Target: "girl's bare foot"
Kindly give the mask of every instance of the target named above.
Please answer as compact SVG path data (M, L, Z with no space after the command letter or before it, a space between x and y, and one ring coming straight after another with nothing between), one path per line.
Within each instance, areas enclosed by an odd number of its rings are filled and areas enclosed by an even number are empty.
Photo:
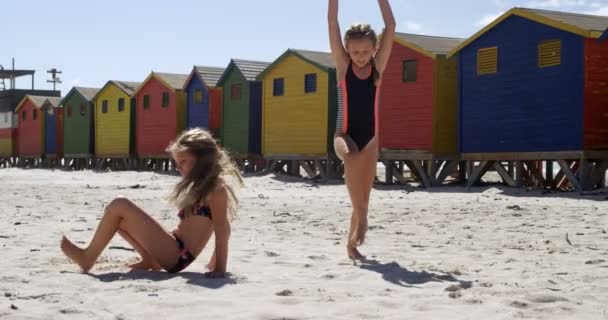
M349 258L353 260L364 260L365 258L366 257L362 255L355 246L347 245L347 253Z
M156 262L147 260L143 260L132 264L130 264L127 266L132 269L145 270L150 270L157 271L162 270L162 267Z
M92 268L95 263L95 261L86 257L86 252L82 249L73 244L70 240L63 236L61 242L61 249L66 256L74 262L79 265L83 272L86 273Z

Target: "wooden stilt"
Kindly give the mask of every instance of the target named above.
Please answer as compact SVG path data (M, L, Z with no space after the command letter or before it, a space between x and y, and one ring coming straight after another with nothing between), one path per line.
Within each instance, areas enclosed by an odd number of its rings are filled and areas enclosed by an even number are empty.
M570 183L578 192L582 192L583 191L582 187L577 179L574 174L571 168L566 162L565 160L558 160L557 162L568 179Z
M494 168L503 180L507 185L512 187L516 187L517 185L516 181L513 179L511 174L506 170L504 168L501 163L498 161L496 162L495 162L493 166Z
M437 177L434 181L435 186L436 185L442 185L446 178L454 172L457 168L460 162L456 161L446 161L445 164Z
M394 173L393 172L394 170L393 161L384 161L383 163L385 167L385 183L388 184L393 184L393 177Z
M545 166L545 171L546 183L548 187L552 187L554 184L554 175L553 168L554 170L553 161L551 160L547 160Z
M478 166L474 168L473 172L468 180L467 186L468 190L470 188L479 181L484 174L493 166L494 161L482 161Z
M523 180L524 178L524 168L523 161L517 160L519 161L515 161L515 179L516 187L522 187L524 184Z

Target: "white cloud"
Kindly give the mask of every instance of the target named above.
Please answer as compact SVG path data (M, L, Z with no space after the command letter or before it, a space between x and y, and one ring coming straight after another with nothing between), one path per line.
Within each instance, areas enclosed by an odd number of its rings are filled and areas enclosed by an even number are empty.
M82 80L79 78L75 78L77 79L73 79L71 82L71 85L74 86L78 86L82 84Z
M406 29L409 31L418 32L422 30L423 28L421 24L411 21L407 21L406 24Z
M595 7L594 10L587 12L588 14L595 15L608 16L608 5L607 5L603 7Z
M530 2L526 5L530 7L541 8L545 8L562 9L568 7L589 7L592 5L591 1L585 0L535 0Z
M524 5L527 7L545 9L576 12L581 13L604 15L608 14L608 0L533 0L528 2Z
M504 14L504 12L500 12L500 13L486 15L479 20L476 24L478 26L485 26L491 23L503 14Z

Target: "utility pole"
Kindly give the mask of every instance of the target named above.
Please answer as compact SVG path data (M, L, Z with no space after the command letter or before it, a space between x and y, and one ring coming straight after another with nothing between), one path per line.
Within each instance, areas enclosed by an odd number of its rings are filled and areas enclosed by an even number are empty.
M51 79L46 81L48 82L46 83L53 83L53 91L56 91L56 85L57 83L61 84L62 82L60 78L57 75L62 73L62 71L55 69L57 68L53 68L49 70L47 70L47 73L51 74Z

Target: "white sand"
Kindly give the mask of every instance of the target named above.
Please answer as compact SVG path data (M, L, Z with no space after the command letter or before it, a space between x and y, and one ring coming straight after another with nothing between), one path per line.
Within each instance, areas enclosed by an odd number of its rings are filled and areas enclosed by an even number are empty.
M163 272L130 272L124 265L135 260L135 253L119 248L108 248L89 276L83 274L60 253L59 242L62 232L77 241L89 241L105 204L120 194L127 196L160 220L167 229L172 229L177 221L176 212L163 201L177 177L150 173L106 173L3 169L0 173L0 240L2 256L0 260L0 318L13 319L520 319L608 319L608 205L606 194L582 197L575 194L530 192L506 188L478 188L468 192L458 187L426 190L398 187L380 187L372 192L369 239L360 251L377 261L356 266L346 258L345 243L349 213L347 193L344 186L338 182L318 186L304 180L272 176L246 178L239 218L234 224L228 268L232 275L226 280L206 279L203 274L212 246L185 271L174 276ZM109 246L129 247L118 236ZM129 189L137 183L144 188Z

